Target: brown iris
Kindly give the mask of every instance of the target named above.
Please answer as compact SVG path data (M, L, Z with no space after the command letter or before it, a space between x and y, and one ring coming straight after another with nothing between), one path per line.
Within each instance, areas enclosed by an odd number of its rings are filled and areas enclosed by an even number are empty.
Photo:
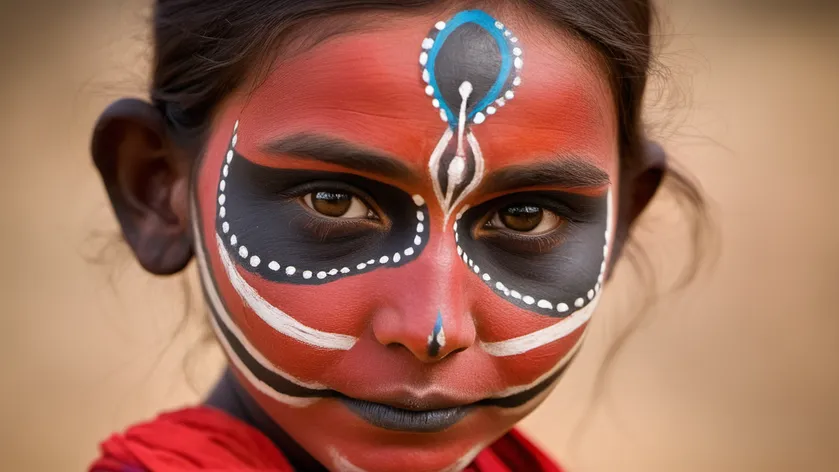
M523 232L528 232L532 231L538 227L544 218L544 210L538 206L526 205L512 205L501 209L498 213L498 217L506 228L516 231Z
M328 191L318 191L313 194L311 198L311 204L313 209L326 216L335 217L340 217L345 215L349 210L353 202L353 196L347 193Z

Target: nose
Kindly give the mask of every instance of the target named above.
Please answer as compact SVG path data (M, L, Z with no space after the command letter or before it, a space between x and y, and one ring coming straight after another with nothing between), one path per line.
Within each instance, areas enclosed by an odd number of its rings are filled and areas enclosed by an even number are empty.
M451 263L457 256L446 250L437 250L435 255L429 254L413 262L410 268L406 266L401 277L394 277L397 289L392 291L387 302L374 316L372 322L373 333L378 342L390 348L404 348L420 361L427 363L436 362L472 346L476 341L476 330L472 316L469 312L464 281L465 274L461 265Z

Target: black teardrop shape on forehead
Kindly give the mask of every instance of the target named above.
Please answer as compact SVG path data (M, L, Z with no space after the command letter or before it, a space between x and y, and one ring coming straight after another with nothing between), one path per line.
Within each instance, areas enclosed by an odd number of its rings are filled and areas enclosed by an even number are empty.
M471 82L473 90L467 101L466 115L471 115L479 101L489 94L501 71L502 61L499 47L495 38L485 29L477 24L468 23L459 27L450 34L439 50L434 66L439 91L447 107L452 110L459 110L462 99L459 90L462 83L466 81Z
M441 117L453 129L457 127L464 111L464 98L466 103L465 118L468 123L480 124L514 96L514 89L521 83L520 72L523 66L522 51L517 37L502 23L485 12L478 10L469 10L458 13L447 22L439 21L424 40L420 61L427 94L432 97L434 106L441 110Z

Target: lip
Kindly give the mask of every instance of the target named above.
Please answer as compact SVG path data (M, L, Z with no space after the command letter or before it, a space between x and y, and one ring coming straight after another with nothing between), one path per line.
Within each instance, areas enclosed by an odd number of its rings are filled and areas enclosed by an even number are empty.
M440 432L453 426L459 422L474 408L474 404L443 408L422 410L396 407L386 404L357 399L341 395L340 401L351 411L372 425L389 430L407 432L429 433Z

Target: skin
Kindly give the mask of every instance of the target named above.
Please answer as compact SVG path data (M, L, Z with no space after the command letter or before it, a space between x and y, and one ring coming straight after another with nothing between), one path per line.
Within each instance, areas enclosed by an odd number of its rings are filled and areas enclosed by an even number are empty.
M217 294L223 311L250 345L283 374L330 392L304 406L288 405L259 387L237 362L210 402L259 426L301 465L316 461L332 470L404 471L457 470L535 408L545 398L582 340L586 323L557 340L516 355L494 356L484 345L528 335L564 321L506 298L476 276L458 255L451 224L445 224L447 209L436 200L428 160L446 127L424 93L417 69L418 45L439 16L396 17L387 27L337 36L293 58L279 57L268 76L253 90L235 92L216 110L205 153L198 158L169 140L159 115L140 101L119 101L103 114L94 135L93 154L128 240L144 267L155 274L175 273L188 264L194 248L207 273L206 290ZM410 262L321 283L285 283L261 276L229 247L238 274L268 302L309 328L355 338L350 349L328 349L295 339L273 329L248 306L233 286L217 243L220 173L235 133L237 158L268 168L349 175L386 185L409 196L422 195L426 213L424 243ZM514 16L506 19L526 46L527 67L515 99L485 123L471 129L480 144L488 175L496 175L465 197L458 208L492 209L491 202L525 192L557 192L591 198L614 198L613 226L619 239L652 197L663 173L661 159L639 159L631 172L619 173L616 112L607 77L592 51L577 40L538 24L517 24ZM478 406L452 426L433 432L406 432L382 428L358 417L337 395L413 411L427 411L477 403L534 385L548 377L536 394L514 407ZM303 133L339 140L395 161L390 172L289 152L278 143ZM521 178L547 166L562 168L561 176L540 183ZM481 240L484 218L475 216L481 224L463 231L460 238ZM429 337L439 325L445 332L445 344L430 348ZM587 257L575 267L599 267L604 257ZM294 200L312 218L322 218L301 199ZM558 270L543 276L555 281L570 276ZM526 286L531 281L508 274L506 280ZM388 227L387 214L377 222L353 222ZM296 247L278 248L292 255Z

